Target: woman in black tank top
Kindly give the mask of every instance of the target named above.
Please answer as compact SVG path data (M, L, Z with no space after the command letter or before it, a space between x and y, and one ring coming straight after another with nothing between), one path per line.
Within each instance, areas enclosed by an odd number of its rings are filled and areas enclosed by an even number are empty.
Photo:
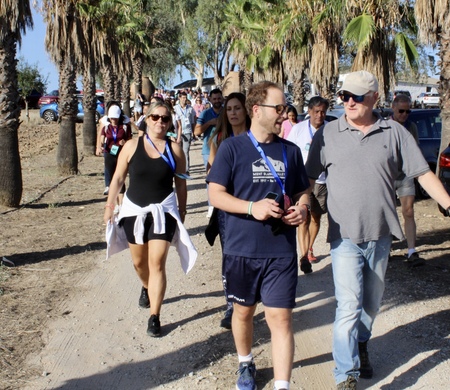
M120 153L116 170L110 186L104 217L105 222L114 219L112 203L125 181L129 172L129 187L126 193L126 197L133 206L144 208L152 204L160 204L172 194L174 182L178 204L178 211L182 222L186 213L187 190L186 181L176 176L186 171L184 154L180 145L170 141L166 134L172 123L172 118L169 107L164 102L155 102L149 107L146 118L147 132L142 136L127 142ZM153 217L152 213L148 213L145 218L144 227L143 244L137 244L134 235L135 216L125 217L120 221L126 233L134 266L143 286L139 300L139 306L146 308L150 307L150 315L147 332L151 336L160 336L160 323L159 316L166 288L166 277L165 268L169 247L177 227L177 221L169 213L165 213L166 227L165 234L155 234Z

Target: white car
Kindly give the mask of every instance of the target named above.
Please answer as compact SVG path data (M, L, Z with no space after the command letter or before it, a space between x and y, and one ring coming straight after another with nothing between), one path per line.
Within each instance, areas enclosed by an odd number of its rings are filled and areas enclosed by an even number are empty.
M425 94L422 99L421 106L421 108L440 107L440 95L436 93L425 93Z

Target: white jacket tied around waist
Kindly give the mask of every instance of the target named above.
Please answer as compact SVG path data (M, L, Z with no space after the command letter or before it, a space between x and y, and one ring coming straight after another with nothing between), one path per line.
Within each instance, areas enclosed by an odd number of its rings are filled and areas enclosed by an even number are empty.
M118 226L119 221L126 217L136 217L134 228L134 233L136 244L143 244L144 226L144 222L148 213L152 213L154 224L154 234L165 234L165 213L168 213L177 220L177 227L171 245L174 245L180 257L181 266L184 272L188 273L194 265L197 258L197 252L190 238L188 233L181 220L178 211L175 193L173 192L158 204L151 204L145 207L141 207L135 204L125 195L117 220L114 224L108 223L106 235L107 247L107 258L118 251L111 250L109 249L127 247L126 239L124 234L111 234L111 230L118 229L124 229ZM124 240L126 242L116 242Z

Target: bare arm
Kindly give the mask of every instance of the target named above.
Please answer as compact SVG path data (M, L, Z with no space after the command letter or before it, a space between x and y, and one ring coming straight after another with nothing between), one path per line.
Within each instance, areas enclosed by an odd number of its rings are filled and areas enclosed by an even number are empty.
M176 143L179 144L181 143L182 131L182 127L181 120L178 119L177 122L177 136Z
M446 210L450 205L450 197L440 181L433 172L430 171L422 175L417 178L420 184L434 200L438 202Z
M206 171L209 172L209 170L210 170L216 155L217 151L217 144L216 146L215 142L211 142L210 147L210 152L208 160L207 167Z
M103 146L102 146L105 140L105 137L100 133L102 133L103 125L101 124L99 124L97 128L97 135L96 150L96 154L97 156L101 156L103 152Z
M217 118L214 118L201 125L197 123L194 130L194 134L195 136L199 136L205 132L210 126L216 126L217 122Z
M181 218L182 222L184 222L186 213L187 199L187 185L186 180L175 176L175 188L177 196L179 213ZM172 143L172 148L176 162L176 173L186 173L186 161L184 153L180 145L176 143Z

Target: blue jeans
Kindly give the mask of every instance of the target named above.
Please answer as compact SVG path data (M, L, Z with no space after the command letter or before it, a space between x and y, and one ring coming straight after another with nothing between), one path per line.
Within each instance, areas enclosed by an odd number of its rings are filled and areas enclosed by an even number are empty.
M331 242L331 256L337 306L333 332L333 356L336 366L334 371L335 379L337 384L346 380L349 375L358 378L360 364L358 348L358 342L366 342L371 336L372 325L379 310L385 286L384 280L392 241L392 236L386 236L375 241L371 241L360 244L354 244L350 239L339 239Z

